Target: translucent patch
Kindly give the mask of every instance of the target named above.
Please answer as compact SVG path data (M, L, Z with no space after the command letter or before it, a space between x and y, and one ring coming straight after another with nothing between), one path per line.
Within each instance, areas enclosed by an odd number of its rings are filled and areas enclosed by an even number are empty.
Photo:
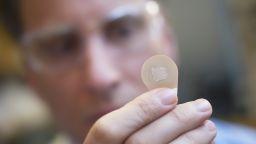
M178 84L178 70L176 65L173 60L172 60L168 57L164 55L158 55L151 57L147 60L145 62L142 67L141 72L141 76L144 83L148 89L160 88L162 87L173 88L177 88Z

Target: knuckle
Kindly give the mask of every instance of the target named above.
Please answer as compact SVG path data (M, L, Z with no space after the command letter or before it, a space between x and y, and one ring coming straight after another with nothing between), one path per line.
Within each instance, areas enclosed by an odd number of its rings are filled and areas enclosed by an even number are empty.
M190 144L196 144L200 143L196 138L189 134L186 134L184 137L185 141Z
M129 138L128 139L125 143L126 144L146 144L145 139L142 139L144 138L137 135L134 135Z
M178 108L173 111L171 116L172 116L179 122L183 124L188 124L186 123L191 122L192 119L197 117L195 112L194 112L192 107L191 109L191 104L186 104L181 107L176 107Z
M157 102L153 101L146 100L142 99L141 99L137 101L137 105L139 109L138 114L138 115L150 118L155 116L156 114L157 116L157 111L159 104Z
M111 140L111 139L113 140L119 137L120 133L115 126L106 119L104 118L99 119L95 124L94 127L94 134L98 137L102 138L106 140Z
M183 124L186 124L189 120L187 119L189 119L187 115L183 112L179 111L173 111L172 116L174 116L175 119L179 122Z

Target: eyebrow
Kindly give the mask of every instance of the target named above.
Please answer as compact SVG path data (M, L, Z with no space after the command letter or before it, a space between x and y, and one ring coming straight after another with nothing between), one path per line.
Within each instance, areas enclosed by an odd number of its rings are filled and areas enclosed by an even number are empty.
M106 17L104 21L106 22L104 23L111 23L115 21L117 21L124 18L131 17L137 17L142 15L142 10L137 7L133 6L122 6L124 7L120 7L115 9L109 13Z
M23 36L21 40L22 40L22 42L26 43L30 41L32 39L38 37L45 37L49 35L64 34L73 30L73 28L71 26L67 25L60 25L56 26L48 26L41 29L37 31L27 33Z

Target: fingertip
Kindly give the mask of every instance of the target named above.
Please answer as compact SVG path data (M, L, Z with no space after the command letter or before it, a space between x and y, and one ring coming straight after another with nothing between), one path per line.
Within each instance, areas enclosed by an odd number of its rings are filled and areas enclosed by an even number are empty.
M200 98L202 99L199 99L195 101L195 105L198 111L203 112L211 112L212 114L212 106L208 100L204 99Z
M160 100L163 105L167 105L172 106L176 105L178 101L177 93L177 89L164 88L160 88L154 95L156 95L157 98L160 99Z
M214 123L212 121L208 120L207 119L204 123L204 124L206 127L208 131L216 132L214 131L216 131L216 127Z

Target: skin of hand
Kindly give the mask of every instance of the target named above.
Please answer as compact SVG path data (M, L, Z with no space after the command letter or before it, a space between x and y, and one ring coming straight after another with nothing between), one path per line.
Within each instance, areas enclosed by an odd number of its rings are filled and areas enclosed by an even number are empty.
M178 99L177 96L177 89L159 88L143 94L124 106L100 118L93 126L89 132L83 144L156 144L212 144L216 134L216 129L213 123L207 119L212 115L212 108L210 104L207 100L201 99L181 104L177 104Z

